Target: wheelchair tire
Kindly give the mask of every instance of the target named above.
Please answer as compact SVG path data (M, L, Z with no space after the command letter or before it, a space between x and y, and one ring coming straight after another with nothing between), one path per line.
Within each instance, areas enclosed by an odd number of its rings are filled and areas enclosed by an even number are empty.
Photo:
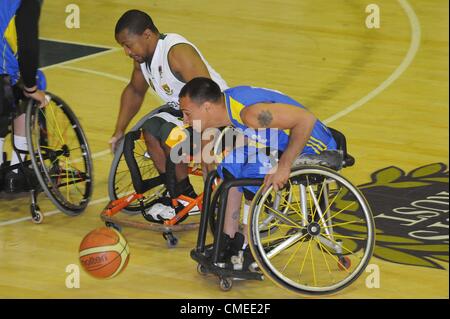
M108 179L108 193L111 200L116 200L131 193L135 192L124 156L123 155L123 146L124 140L122 139L117 146L111 166ZM139 140L134 143L138 143L135 147L136 160L141 171L142 176L144 179L158 176L158 173L152 161L146 152L145 145L140 144L143 143ZM150 208L158 198L160 198L166 191L165 186L161 184L147 191L144 195L144 209ZM136 215L141 213L142 208L139 201L135 201L121 211L130 215ZM141 128L143 124L147 119L166 106L162 106L152 111L142 118L130 131L135 131Z
M265 192L260 189L253 200L250 212L248 232L249 246L258 265L264 274L278 285L294 292L309 295L333 294L347 287L360 276L369 262L373 252L375 240L375 226L370 208L361 192L346 179L331 169L317 166L305 166L292 171L288 181L293 193L293 200L289 205L294 214L283 214L266 204L269 195L274 193L272 186ZM278 226L273 234L262 236L259 225L271 212L274 216Z
M45 108L40 108L31 101L28 105L26 115L26 136L29 147L29 152L33 168L35 172L40 185L45 193L55 206L67 215L74 216L81 214L86 208L92 196L93 176L93 168L91 155L86 136L77 118L67 103L57 96L47 92L46 94L52 99Z

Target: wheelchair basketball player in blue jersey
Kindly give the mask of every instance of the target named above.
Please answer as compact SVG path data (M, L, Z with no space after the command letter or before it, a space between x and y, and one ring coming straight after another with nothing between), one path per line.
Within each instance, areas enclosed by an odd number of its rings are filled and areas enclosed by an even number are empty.
M25 116L23 108L18 111L20 106L18 102L25 97L34 99L43 107L48 104L45 95L46 83L44 74L38 70L39 56L38 25L41 7L41 0L1 0L0 5L0 48L1 52L0 61L0 167L7 165L3 151L4 140L9 131L10 116L14 110L17 116L14 120L14 143L17 149L28 151L25 134ZM25 182L25 174L35 175L31 169L19 170L15 169L7 172L4 176L0 176L0 188L8 192L19 192L24 190ZM18 155L13 150L11 158L10 165L14 165L20 162Z
M222 180L249 178L264 178L265 189L272 185L275 191L283 188L289 177L293 164L302 160L311 162L322 160L322 154L332 152L336 150L337 145L330 130L311 113L300 104L291 98L279 92L267 89L247 86L240 86L228 89L222 92L215 82L206 78L196 78L187 83L180 93L180 108L183 112L185 124L193 125L194 121L199 121L202 133L209 128L218 128L226 126L232 126L242 132L245 136L259 144L255 146L249 145L238 147L228 154L218 166L217 171ZM252 261L250 252L245 249L247 242L245 237L239 230L239 224L242 198L243 194L250 201L259 188L255 186L234 187L229 192L224 224L221 254L224 259L237 255L238 251L244 249L244 267L248 266ZM276 161L273 155L275 151Z

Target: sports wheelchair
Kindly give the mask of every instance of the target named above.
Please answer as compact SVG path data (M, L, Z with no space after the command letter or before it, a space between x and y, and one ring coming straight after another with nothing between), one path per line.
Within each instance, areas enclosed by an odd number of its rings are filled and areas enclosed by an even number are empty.
M169 248L177 247L178 239L173 233L176 232L197 229L199 223L181 223L189 216L198 215L202 207L203 193L194 198L183 195L179 195L172 199L172 205L175 209L176 213L173 218L163 221L156 221L149 218L147 211L159 200L165 196L167 192L165 184L160 178L159 174L150 156L147 152L145 142L140 130L144 122L167 106L162 106L145 115L125 136L118 144L111 167L108 182L110 201L100 215L106 226L122 232L122 227L130 227L147 230L161 232ZM130 215L142 214L146 221L142 222L127 218L121 218L115 217L120 212ZM191 163L188 169L189 176L203 176L200 167Z
M8 165L9 162L5 160L0 172L3 176L9 171L17 169L25 176L26 184L25 190L30 192L31 198L30 210L33 222L38 224L43 222L44 216L37 202L38 193L43 191L58 209L69 216L77 216L85 210L92 196L93 174L93 168L91 154L87 139L78 119L67 103L57 96L47 91L46 96L49 102L46 107L41 108L32 100L26 98L20 93L14 92L12 88L5 85L0 87L4 90L1 102L13 106L7 117L3 117L3 125L8 126L11 137L11 145L13 150L18 155L20 163L13 165ZM19 113L19 108L26 108L26 138L29 151L19 150L14 143L13 133L14 129L14 120ZM19 154L25 154L25 160L22 160ZM30 165L34 174L29 173Z
M191 251L191 257L198 263L197 270L201 275L213 274L219 278L219 287L225 291L232 289L233 280L261 280L266 276L280 286L297 293L309 295L319 295L335 293L346 287L356 280L364 270L372 255L375 237L373 217L369 206L361 192L345 178L336 172L354 164L354 158L347 153L345 136L336 130L330 129L338 144L338 151L325 152L318 156L300 157L294 164L288 181L283 190L276 192L270 186L265 192L261 187L254 197L247 217L244 217L243 224L247 224L247 239L251 254L254 260L247 269L243 269L244 261L244 251L242 250L228 262L221 259L221 245L228 194L231 188L241 186L262 186L263 179L237 179L224 181L217 187L212 187L218 175L216 171L211 172L207 177L204 190L203 205L196 248ZM208 223L214 236L213 244L207 247L206 242Z

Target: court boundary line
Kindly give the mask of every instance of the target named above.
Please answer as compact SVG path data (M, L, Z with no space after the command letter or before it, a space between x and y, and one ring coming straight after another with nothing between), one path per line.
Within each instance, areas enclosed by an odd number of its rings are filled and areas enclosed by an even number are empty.
M2 222L0 222L0 227L18 223L25 221L31 221L32 217L30 216L26 216L28 217L24 217L16 219L9 220ZM104 197L99 199L91 201L88 205L88 206L92 206L105 202L109 200L109 197ZM60 210L56 209L42 214L45 215L43 216L47 217L61 213L62 213ZM67 216L70 217L78 217L76 216Z
M131 78L127 78L119 76L105 72L84 68L71 66L63 65L58 65L58 67L70 70L86 73L109 78L124 82L125 83L129 83ZM147 93L151 95L161 102L162 103L164 103L162 99L152 90L148 90Z
M108 54L118 52L116 51L122 50L118 48L114 48L112 49L108 49L108 50L92 54L78 58L73 59L58 63L47 66L40 68L40 70L46 70L50 69L71 63L73 63L81 61L92 58L97 57Z
M410 46L406 55L399 66L394 71L391 75L376 88L359 100L349 106L323 121L324 124L331 123L357 109L371 100L378 95L397 80L408 68L414 59L419 49L421 40L421 29L419 20L414 10L408 2L407 0L397 0L407 15L410 23L411 33L411 39Z
M397 0L409 19L411 31L411 42L407 53L401 63L388 78L377 87L365 96L341 111L323 121L326 124L333 122L359 108L378 95L393 83L406 71L413 61L420 47L421 37L421 29L419 20L414 10L407 0ZM117 48L80 58L53 65L48 67L58 66L62 68L70 69L103 76L122 81L124 78L107 73L98 71L81 68L64 66L70 62L76 62L84 58L92 57L104 53L108 53L117 51ZM25 217L23 218L15 219L4 222L0 222L0 227L3 226L14 224L27 220L31 220L31 217ZM94 205L103 202L109 201L109 197L105 197L103 198L91 201L88 206ZM105 150L93 154L92 157L100 157L110 152L109 150ZM59 210L54 210L43 214L48 217L62 212ZM129 82L128 78L125 82Z
M40 40L50 41L57 42L65 43L70 44L80 45L96 47L107 49L114 49L117 47L105 46L107 45L96 44L81 42L67 40L63 40L52 38L43 37L39 37Z
M130 79L131 78L127 78L100 71L98 71L90 69L77 67L64 65L59 65L58 67L65 69L82 72L82 73L86 73L101 76L120 81L127 83L129 83Z

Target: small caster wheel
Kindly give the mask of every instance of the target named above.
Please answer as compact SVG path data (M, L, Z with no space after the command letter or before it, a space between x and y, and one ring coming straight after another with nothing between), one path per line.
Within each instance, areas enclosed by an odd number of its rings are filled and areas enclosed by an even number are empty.
M33 205L31 206L32 222L36 224L40 224L42 223L44 219L44 215L43 214L40 210L39 206L33 206Z
M112 228L118 231L118 232L122 232L122 228L121 226L111 222L105 222L105 226L109 228Z
M175 236L170 232L165 232L167 233L163 233L163 236L167 243L168 248L173 248L177 246L178 242L178 238Z
M231 290L233 283L232 279L223 277L221 277L219 283L220 289L223 291L227 291Z
M345 270L349 269L351 266L351 261L349 257L345 256L344 256L340 258L339 259L338 266L340 270L344 271Z
M205 276L208 274L206 267L201 264L198 264L197 267L197 271L200 275Z

